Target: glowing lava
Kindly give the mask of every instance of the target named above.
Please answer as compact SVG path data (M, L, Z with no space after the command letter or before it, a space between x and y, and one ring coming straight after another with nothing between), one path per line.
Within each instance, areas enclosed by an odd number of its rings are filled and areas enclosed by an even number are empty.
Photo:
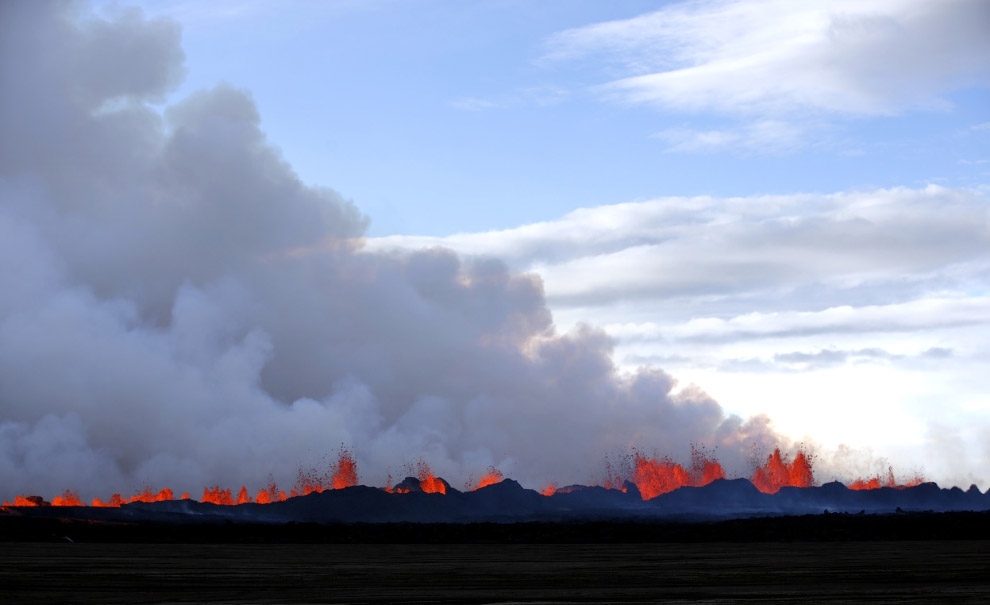
M65 490L61 496L57 496L52 499L52 506L82 506L84 505L77 493L70 490Z
M726 476L723 466L698 448L692 448L692 465L690 471L668 458L647 457L639 452L635 453L633 479L644 501L686 486L701 487Z
M494 467L490 467L486 473L474 486L469 488L469 491L477 490L501 482L504 478L503 473Z
M446 486L442 480L433 474L428 464L424 461L420 460L417 466L417 477L420 482L420 486L423 492L428 493L435 493L446 494Z
M751 480L754 486L763 493L775 493L783 487L810 487L814 485L814 481L811 458L803 451L798 451L793 461L788 461L778 448L767 457L766 462L755 470Z
M271 478L267 487L259 491L255 499L258 504L267 504L286 500L287 496L284 492L279 490L277 485Z
M217 486L204 488L203 495L201 501L205 503L210 503L218 505L234 505L235 503L230 489L224 489Z
M356 461L348 450L342 450L333 471L332 480L332 489L342 489L358 485L358 478Z
M604 480L598 485L625 492L635 486L644 501L686 486L700 487L726 477L725 470L712 454L698 447L692 447L690 467L686 467L665 456L649 456L638 451L615 462L606 456ZM792 460L777 447L753 472L750 481L759 491L770 494L778 492L782 487L810 487L815 485L812 456L799 449ZM350 451L342 448L336 460L325 473L300 468L296 484L288 497L300 496L356 486L359 480L356 461ZM204 488L201 502L225 506L253 503L266 504L287 500L286 495L270 476L268 484L253 497L244 485L235 493L230 489L216 485ZM105 501L95 497L92 501L92 507L119 507L125 504L139 502L149 503L175 500L174 492L166 487L156 492L148 487L128 498L115 494ZM77 491L67 490L48 502L39 496L17 495L12 502L4 502L4 507L22 507L53 506L71 507L86 506ZM854 490L868 490L886 487L902 489L919 485L924 481L919 474L900 484L895 478L893 470L890 466L886 475L856 480L847 486ZM447 483L433 473L428 463L421 459L409 471L416 474L422 492L447 494ZM505 477L496 467L490 467L478 482L467 486L469 490L475 490L501 482ZM573 490L550 483L539 492L547 497ZM393 489L390 475L384 491L391 493L408 493L411 488L403 484ZM184 493L180 499L189 499L189 493Z
M898 483L895 478L892 466L888 466L888 471L885 477L878 476L868 479L859 478L848 485L848 488L854 490L871 490L886 487L898 489L904 489L922 484L924 480L920 475L916 475L903 483Z
M350 451L346 449L341 449L337 460L331 467L327 473L321 475L315 468L304 470L300 468L296 484L290 492L290 497L319 493L332 489L342 489L358 485L357 465ZM269 497L274 495L269 493Z

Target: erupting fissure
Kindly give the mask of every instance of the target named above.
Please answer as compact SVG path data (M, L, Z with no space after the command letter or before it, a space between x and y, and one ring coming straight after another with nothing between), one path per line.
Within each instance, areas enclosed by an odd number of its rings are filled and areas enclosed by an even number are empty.
M633 477L632 482L637 486L643 499L647 500L685 486L700 487L727 476L721 464L708 455L708 453L696 447L692 447L692 461L690 471L667 457L648 457L639 452L635 452Z
M342 448L336 461L327 472L321 475L317 469L313 468L306 470L300 468L296 483L290 492L289 497L319 493L332 489L341 489L358 485L358 478L356 461L348 450ZM284 493L279 492L276 499L275 490L274 483L264 492L270 496L270 501L285 499Z
M814 483L812 464L812 457L802 450L798 451L793 460L789 460L777 449L769 455L764 463L756 469L752 476L751 481L758 490L765 493L775 493L783 487L811 487Z
M487 472L481 478L478 482L472 485L469 482L468 490L471 491L477 490L488 486L496 484L504 480L504 476L503 473L493 466L489 468Z
M877 476L867 479L858 479L848 485L849 489L858 490L867 490L878 489L885 487L899 489L904 489L921 485L924 481L920 474L916 474L901 484L896 480L892 466L888 466L888 470L886 476L882 477L878 474Z
M605 457L605 478L598 484L602 487L627 492L633 484L644 501L683 487L702 487L727 476L725 470L712 453L692 445L690 467L685 467L666 456L649 455L636 451L620 465ZM216 485L204 488L201 502L227 506L250 503L265 504L284 501L288 498L357 486L359 482L356 460L350 451L342 448L335 462L322 474L314 468L299 470L297 481L288 495L278 487L273 479L252 498L245 485L235 495L233 490ZM762 462L758 464L749 480L761 492L772 494L784 487L810 487L816 484L813 469L813 456L800 449L791 458L777 448ZM115 493L106 501L94 497L90 505L94 507L119 507L125 504L140 502L148 503L175 500L174 492L166 487L156 492L148 487L128 498ZM12 502L4 502L3 507L67 506L87 506L77 491L67 490L49 502L36 495L17 495ZM902 489L919 485L925 480L918 474L901 484L896 480L891 466L886 475L852 481L847 487L854 490L889 488ZM421 459L408 470L415 474L422 492L447 494L447 483L433 473L428 463ZM504 481L504 474L493 466L475 483L469 482L468 489L475 490ZM401 484L393 488L390 477L384 490L390 493L409 493L411 489ZM548 498L561 491L555 483L550 483L539 492ZM179 499L190 499L189 493L183 493Z
M420 482L421 489L426 493L435 493L446 494L446 486L443 480L433 474L428 464L421 460L417 465L417 476Z
M415 465L415 471L416 477L419 483L420 490L425 493L432 493L447 494L447 487L444 480L434 475L428 463L421 459ZM390 493L408 493L413 490L400 485L393 488L389 485L384 489ZM388 481L391 483L391 476Z

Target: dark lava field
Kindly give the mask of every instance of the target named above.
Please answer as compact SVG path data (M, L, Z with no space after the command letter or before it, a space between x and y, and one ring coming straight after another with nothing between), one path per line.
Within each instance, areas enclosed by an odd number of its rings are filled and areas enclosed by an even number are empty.
M990 512L945 512L888 514L831 514L733 519L713 522L615 521L450 524L406 523L344 524L290 523L285 524L219 523L181 524L107 522L49 517L0 516L0 603L599 603L700 602L805 603L809 602L942 603L990 603Z
M6 543L0 553L0 600L6 603L30 604L75 603L602 603L701 602L804 603L990 603L987 541L764 542L513 544L140 544Z

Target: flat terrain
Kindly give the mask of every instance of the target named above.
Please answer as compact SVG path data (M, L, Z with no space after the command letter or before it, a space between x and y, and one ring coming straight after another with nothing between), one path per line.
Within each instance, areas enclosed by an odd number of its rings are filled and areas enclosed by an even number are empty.
M558 544L249 544L0 543L0 602L7 603L294 603L475 603L514 602L566 603L603 602L720 602L745 600L757 603L838 602L915 603L990 603L990 541L932 541L756 543Z

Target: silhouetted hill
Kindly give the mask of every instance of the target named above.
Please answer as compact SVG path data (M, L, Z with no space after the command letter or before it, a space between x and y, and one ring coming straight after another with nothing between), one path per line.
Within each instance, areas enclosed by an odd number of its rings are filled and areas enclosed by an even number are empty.
M447 493L424 493L416 478L408 478L398 485L405 493L390 493L378 488L361 486L315 493L269 504L216 505L188 500L128 504L118 508L37 506L5 508L0 516L15 517L83 519L104 522L132 523L195 524L224 522L237 523L311 523L328 524L351 523L468 523L571 522L597 520L702 521L737 518L837 513L893 514L905 512L990 511L990 493L981 493L974 486L965 492L958 488L942 489L932 482L901 489L890 488L856 491L836 482L810 488L783 488L776 494L762 494L747 479L717 480L703 487L685 487L643 502L638 492L572 485L546 497L509 479L471 492L461 492L444 483Z

